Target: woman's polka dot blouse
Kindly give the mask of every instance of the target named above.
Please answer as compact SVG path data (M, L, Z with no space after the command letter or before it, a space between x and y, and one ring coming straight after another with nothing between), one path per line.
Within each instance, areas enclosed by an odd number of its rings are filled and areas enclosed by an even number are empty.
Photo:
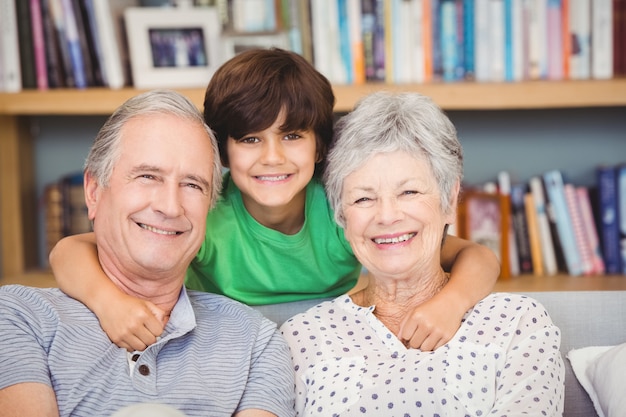
M291 348L296 374L296 409L300 416L436 416L515 416L519 415L550 416L561 415L563 407L564 369L560 351L560 331L552 322L544 307L529 297L514 294L496 293L485 298L465 315L461 327L449 343L433 352L408 349L373 315L375 307L366 308L355 305L348 295L321 304L285 322L281 329Z

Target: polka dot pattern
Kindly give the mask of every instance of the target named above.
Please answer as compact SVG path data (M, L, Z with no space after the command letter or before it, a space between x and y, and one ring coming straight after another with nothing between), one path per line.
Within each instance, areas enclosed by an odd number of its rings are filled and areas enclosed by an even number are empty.
M560 331L553 323L542 305L528 297L515 294L496 293L485 298L466 314L460 329L449 343L433 352L422 352L416 349L407 349L374 315L374 306L366 308L355 305L348 295L321 304L285 322L281 329L291 348L296 374L296 409L299 416L486 416L509 416L523 414L542 416L560 416L563 410L564 368L560 351Z

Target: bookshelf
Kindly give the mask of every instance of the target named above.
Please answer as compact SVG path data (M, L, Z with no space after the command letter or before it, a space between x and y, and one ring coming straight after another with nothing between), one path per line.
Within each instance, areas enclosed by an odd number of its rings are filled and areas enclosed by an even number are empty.
M65 89L44 91L26 90L19 93L0 93L0 260L2 267L0 271L0 284L12 282L28 282L32 279L51 279L49 272L37 270L36 266L37 229L36 223L37 201L33 157L33 139L27 123L29 116L62 116L107 115L128 98L140 92L132 87L116 90L94 88L85 90ZM334 89L337 98L336 111L340 113L349 111L360 97L377 90L417 91L433 98L444 110L467 111L545 109L573 109L611 107L626 108L626 78L607 80L563 81L539 81L512 83L454 83L395 85L381 83L358 85L335 85ZM626 277L576 277L560 276L543 279L529 276L522 276L498 284L503 290L530 291L601 289L626 289ZM201 108L204 89L178 89Z

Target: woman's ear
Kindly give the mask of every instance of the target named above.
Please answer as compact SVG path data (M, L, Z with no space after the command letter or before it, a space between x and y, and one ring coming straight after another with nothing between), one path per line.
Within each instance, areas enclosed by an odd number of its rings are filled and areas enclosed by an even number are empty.
M457 209L460 191L460 181L457 180L454 186L451 191L450 202L448 210L446 214L446 224L455 224L457 220Z
M97 205L99 194L99 186L97 181L94 176L87 171L85 171L84 176L84 188L85 200L88 211L88 217L92 222L95 217Z

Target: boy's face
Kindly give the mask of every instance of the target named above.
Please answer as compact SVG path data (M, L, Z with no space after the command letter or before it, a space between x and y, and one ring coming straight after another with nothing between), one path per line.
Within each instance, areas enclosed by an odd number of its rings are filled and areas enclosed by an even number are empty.
M315 133L311 130L288 132L281 131L280 127L284 122L284 115L282 112L272 126L265 130L248 134L240 139L228 138L227 151L230 171L233 181L241 191L245 206L253 217L258 220L270 209L280 209L283 213L295 211L303 212L304 206L305 187L313 177L317 154Z

